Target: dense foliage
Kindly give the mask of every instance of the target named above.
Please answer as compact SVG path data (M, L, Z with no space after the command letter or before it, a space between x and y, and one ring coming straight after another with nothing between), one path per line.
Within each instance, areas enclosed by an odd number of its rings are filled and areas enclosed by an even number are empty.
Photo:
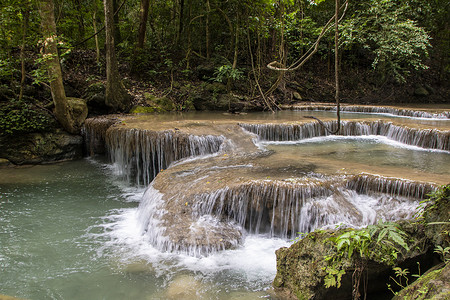
M326 22L334 15L334 0L201 0L132 0L124 1L114 0L115 45L122 74L126 73L140 82L159 83L172 90L174 80L192 80L199 66L211 65L211 71L202 73L199 79L222 82L227 85L227 90L236 89L252 98L258 95L258 84L265 91L269 90L278 75L266 68L267 63L276 60L283 64L288 65L300 57L313 45ZM356 74L360 68L378 85L404 83L408 81L412 74L420 74L429 67L430 57L435 60L433 74L445 83L450 71L449 12L448 1L442 0L431 1L409 0L363 0L351 1L340 26L341 69L348 74ZM24 85L48 83L51 78L46 77L41 48L42 38L37 0L4 0L0 7L0 83L9 86L19 100ZM72 54L67 50L96 52L97 65L84 66L91 71L83 80L89 81L87 76L104 76L105 68L104 62L105 38L103 4L102 0L53 0L60 54L67 53L66 57L60 57L63 68L63 75L73 71L74 67L83 69L83 61L79 61L74 65L66 65ZM304 80L303 88L309 89L333 72L331 67L334 56L334 33L325 34L318 48L314 64L309 65L307 79L301 70L293 75L284 75L297 81ZM348 78L349 86L356 86L352 80L362 80L356 77ZM92 66L97 72L92 74Z
M49 129L49 127L54 126L55 121L53 119L47 112L41 109L37 109L30 104L23 101L17 101L13 100L5 105L0 106L0 115L2 116L0 119L0 133L7 135L19 133L45 131Z

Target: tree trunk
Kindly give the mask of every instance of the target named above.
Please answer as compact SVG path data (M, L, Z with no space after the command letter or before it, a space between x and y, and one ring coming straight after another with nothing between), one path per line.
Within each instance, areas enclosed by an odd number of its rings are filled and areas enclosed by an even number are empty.
M234 48L234 54L233 58L232 69L233 71L236 70L237 66L238 56L239 36L239 16L237 13L236 17L236 21L235 37ZM230 78L228 78L227 85L227 92L231 92L232 79Z
M85 33L85 29L83 17L83 10L82 3L79 1L81 0L74 0L74 4L78 12L78 41L82 41L84 38Z
M100 62L100 49L99 45L98 34L95 34L94 39L95 37L96 53L96 58L97 66ZM96 18L96 8L93 14L93 25L94 33L97 33Z
M118 9L119 7L117 3L117 0L112 0L112 8L111 10L113 14L114 38L116 43L120 43L121 41L121 34L119 25L120 19L119 21L119 16Z
M138 41L137 48L142 49L143 49L145 40L147 24L149 8L150 0L141 0L140 5L140 23L139 28Z
M29 16L29 11L25 6L25 9L21 11L23 16L22 25L22 44L20 50L21 71L21 82L20 87L19 100L22 100L23 97L23 93L25 85L26 74L25 65L25 53L26 37L28 24Z
M131 99L124 87L119 75L118 65L115 52L114 29L114 22L113 5L112 0L103 0L104 4L105 18L105 29L106 39L105 43L106 49L106 73L107 77L105 101L106 105L113 109L114 111L118 110L123 111L127 109Z
M178 34L180 38L181 37L183 30L184 26L184 0L180 0L180 7L179 24L179 30Z
M339 80L339 33L338 29L339 23L339 0L335 0L335 98L337 109L337 115L338 129L335 131L338 132L340 127L340 98L339 91L340 93Z
M79 128L76 128L71 113L71 109L66 97L62 79L62 75L57 46L56 26L54 14L54 5L53 0L39 0L39 11L41 18L41 26L44 39L43 55L49 59L46 60L48 72L50 79L50 85L52 97L55 107L55 117L60 122L64 129L70 133L74 133L75 134L79 132Z
M206 0L206 23L205 27L206 35L206 58L209 59L210 59L210 39L209 24L210 10L211 12L210 4L209 0Z

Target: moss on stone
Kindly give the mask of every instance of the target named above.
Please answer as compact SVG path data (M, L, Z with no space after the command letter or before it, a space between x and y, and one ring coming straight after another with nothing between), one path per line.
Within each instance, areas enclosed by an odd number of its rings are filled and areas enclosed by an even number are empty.
M138 106L134 106L130 111L130 113L137 113L135 114L144 113L154 113L156 111L154 107Z
M422 300L426 299L441 300L450 299L450 265L448 264L443 267L436 270L432 270L426 273L414 282L404 289L397 294L392 300Z
M150 93L146 93L144 94L145 100L145 102L148 106L153 108L155 110L152 112L160 112L171 111L175 110L176 107L173 101L167 97L157 97L154 95Z
M327 292L322 281L325 274L324 268L328 265L324 258L335 250L328 242L328 238L336 233L332 231L316 231L309 234L304 238L295 243L290 248L282 248L276 251L277 259L277 274L274 280L273 285L277 292L294 299L311 299Z

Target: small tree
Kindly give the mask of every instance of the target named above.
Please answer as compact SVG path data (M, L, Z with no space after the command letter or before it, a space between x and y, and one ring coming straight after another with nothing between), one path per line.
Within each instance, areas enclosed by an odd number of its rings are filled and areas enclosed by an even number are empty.
M75 122L72 116L72 109L66 97L63 83L62 74L57 47L58 39L56 32L56 25L54 15L54 5L53 0L39 0L39 11L41 18L41 26L43 37L43 57L42 61L45 63L48 73L52 97L55 107L55 117L61 124L66 131L75 134L79 132L80 128Z
M114 17L112 0L103 0L104 4L105 20L106 42L106 71L107 79L105 101L106 105L110 107L114 110L126 110L129 105L131 98L127 92L121 80L118 69L118 65L116 57L114 33Z

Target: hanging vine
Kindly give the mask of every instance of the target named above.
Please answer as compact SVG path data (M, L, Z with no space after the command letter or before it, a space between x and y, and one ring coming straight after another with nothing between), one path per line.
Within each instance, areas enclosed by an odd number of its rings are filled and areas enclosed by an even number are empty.
M291 64L290 66L286 67L284 63L276 61L271 62L267 66L268 68L279 72L294 71L301 67L318 51L318 47L321 40L326 33L334 27L335 31L335 98L337 110L337 127L334 131L329 128L318 118L311 116L307 116L308 118L312 118L316 120L324 127L326 131L332 134L338 133L340 129L340 107L339 84L339 34L338 25L345 15L348 5L349 0L346 0L341 7L338 0L335 0L335 14L325 25L315 42L305 53L305 54ZM274 85L270 88L268 92L273 92L281 81L277 80ZM340 15L340 10L343 13Z

